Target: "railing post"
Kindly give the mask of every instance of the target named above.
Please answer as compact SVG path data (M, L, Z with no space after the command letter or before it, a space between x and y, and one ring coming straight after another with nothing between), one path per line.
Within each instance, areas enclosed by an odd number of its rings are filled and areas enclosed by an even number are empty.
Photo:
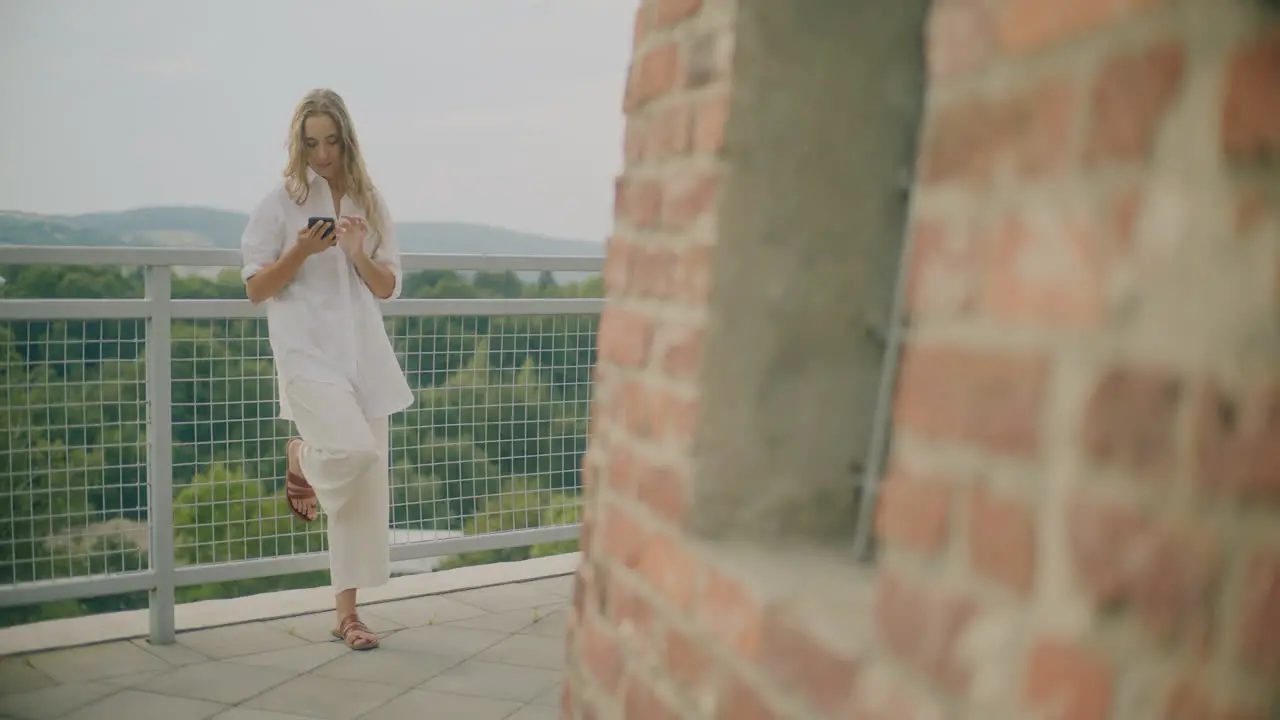
M167 266L151 266L146 268L145 284L146 296L150 306L146 331L146 376L148 460L148 492L149 560L156 581L149 593L150 642L158 646L175 643L175 568L173 513L171 396L171 268Z

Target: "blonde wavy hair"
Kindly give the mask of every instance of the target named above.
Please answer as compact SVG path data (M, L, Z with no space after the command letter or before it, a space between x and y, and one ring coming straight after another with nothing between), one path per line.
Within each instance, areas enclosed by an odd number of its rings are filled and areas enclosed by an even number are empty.
M310 192L307 152L304 129L306 120L315 115L326 115L333 121L339 133L346 193L350 195L364 211L371 231L376 237L374 254L380 244L383 229L382 214L375 189L366 168L352 121L343 99L334 91L322 88L309 91L296 106L291 124L287 164L284 171L286 189L293 200L300 205L305 204Z

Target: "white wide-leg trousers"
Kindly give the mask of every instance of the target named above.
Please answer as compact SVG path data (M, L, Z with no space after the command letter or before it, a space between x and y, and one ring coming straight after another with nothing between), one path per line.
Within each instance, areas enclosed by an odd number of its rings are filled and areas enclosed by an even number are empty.
M295 424L302 441L300 452L301 468L304 476L314 489L319 503L327 516L331 579L334 592L384 585L390 578L389 540L390 530L389 446L389 423L386 417L367 419L363 414L351 392L337 385L302 379L292 379L286 389Z

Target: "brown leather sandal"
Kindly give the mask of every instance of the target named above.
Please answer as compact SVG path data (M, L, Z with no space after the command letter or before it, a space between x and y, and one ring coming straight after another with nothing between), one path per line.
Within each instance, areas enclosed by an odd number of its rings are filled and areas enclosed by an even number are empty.
M288 469L290 464L290 452L295 442L302 442L297 438L289 440L286 444L286 504L293 515L305 523L309 523L315 520L315 516L309 517L295 506L294 501L311 499L316 497L314 490L303 476Z
M331 632L335 637L342 640L351 649L359 651L371 650L379 646L379 641L374 633L359 619L357 614L353 613L343 618L338 628Z

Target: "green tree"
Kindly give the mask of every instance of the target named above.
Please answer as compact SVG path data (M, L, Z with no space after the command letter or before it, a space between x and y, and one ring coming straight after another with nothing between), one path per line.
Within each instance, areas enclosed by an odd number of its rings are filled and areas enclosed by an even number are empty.
M207 472L199 473L175 495L174 508L176 562L182 565L219 563L325 550L324 520L310 524L301 523L287 510L283 494L265 487L259 481L245 478L242 473L216 462Z
M544 527L564 526L579 523L581 515L581 501L575 496L546 489L549 481L544 478L522 476L507 479L501 494L488 499L477 514L463 526L466 535L495 534ZM567 540L520 547L465 553L450 558L441 563L440 570L464 566L513 561L572 552L578 549L577 540Z

